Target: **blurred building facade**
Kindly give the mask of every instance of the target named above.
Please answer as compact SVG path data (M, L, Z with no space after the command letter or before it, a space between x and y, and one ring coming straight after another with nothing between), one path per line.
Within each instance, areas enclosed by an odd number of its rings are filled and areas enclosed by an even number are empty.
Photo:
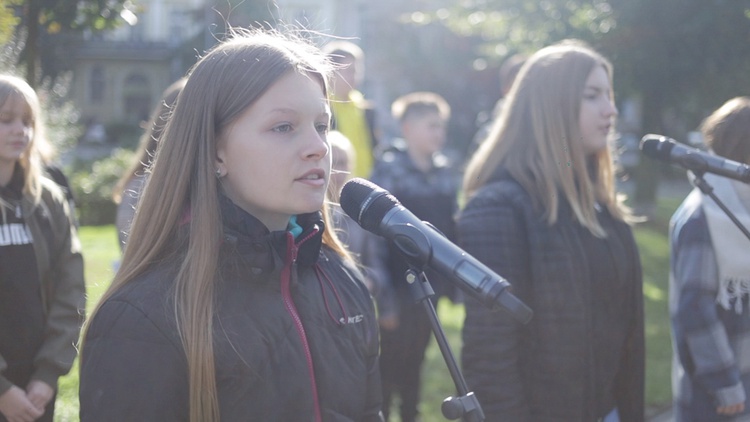
M200 55L221 39L227 26L240 27L258 26L258 22L277 27L283 31L285 26L310 29L315 42L322 45L333 37L349 39L361 46L365 52L365 78L360 88L378 111L378 123L387 139L397 134L397 126L390 120L390 103L397 97L413 90L435 90L454 104L454 124L461 126L460 134L452 139L469 137L476 111L461 102L470 99L473 104L493 103L496 99L491 91L470 92L466 81L477 78L458 76L443 83L439 69L462 72L465 55L469 53L470 45L456 45L458 38L440 25L422 24L420 20L424 15L416 10L427 7L424 0L130 0L122 15L123 23L117 30L85 34L75 53L72 94L85 130L84 143L124 144L123 138L134 140L141 134L140 125L147 120L162 91L172 82L185 74ZM452 0L430 0L430 10L450 4Z
M85 140L92 142L114 141L120 130L129 127L137 131L139 123L148 119L150 111L158 100L163 89L184 72L184 56L181 49L187 41L199 36L205 15L205 0L139 0L128 5L121 15L124 22L117 30L94 33L85 33L75 53L72 96L86 130Z
M328 34L335 34L348 37L358 37L361 32L361 14L368 2L364 0L246 0L242 2L221 0L131 0L121 15L123 23L117 30L94 33L84 33L79 47L75 49L72 96L85 129L84 141L93 143L118 142L122 132L137 132L140 124L147 120L163 89L183 75L201 54L217 42L227 25L248 27L258 22L271 22L301 26Z

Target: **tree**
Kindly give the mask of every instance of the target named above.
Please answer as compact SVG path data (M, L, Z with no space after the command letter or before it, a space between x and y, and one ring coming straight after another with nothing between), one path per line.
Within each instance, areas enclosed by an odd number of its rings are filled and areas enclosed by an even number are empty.
M464 0L452 8L439 11L433 15L445 25L462 35L478 35L485 41L477 47L490 59L498 61L516 52L532 52L544 46L566 38L576 38L595 43L614 26L613 9L605 0L588 1L578 0Z
M43 75L37 75L40 61L40 43L45 35L55 36L70 32L80 32L84 30L99 31L116 27L121 22L120 13L125 10L125 6L132 4L127 0L3 0L4 11L13 10L14 14L19 17L15 23L15 39L23 45L19 58L18 65L25 67L25 76L30 85L35 87Z
M729 98L750 91L750 0L464 0L452 9L439 11L433 15L450 28L461 34L480 34L485 41L480 47L482 53L497 61L516 51L529 52L564 38L580 38L590 43L613 61L615 69L615 87L619 97L632 96L640 99L643 105L643 132L662 133L666 130L677 132L693 129L708 112ZM636 202L652 203L655 198L659 171L650 160L641 160L642 166L636 173ZM681 126L667 125L664 116L670 113L683 122ZM685 133L671 133L670 137L683 137Z
M13 9L5 6L6 0L0 0L0 46L10 41L12 37L13 33L13 29L18 24L18 18L14 17Z
M616 15L617 26L602 40L602 48L614 61L619 85L630 94L638 96L643 104L643 133L665 133L678 139L684 139L687 131L695 129L703 117L728 99L749 92L750 83L750 1L702 0L609 0ZM642 204L653 203L662 169L652 160L642 160L636 174L635 202ZM666 113L677 116L682 123L676 126L665 121Z

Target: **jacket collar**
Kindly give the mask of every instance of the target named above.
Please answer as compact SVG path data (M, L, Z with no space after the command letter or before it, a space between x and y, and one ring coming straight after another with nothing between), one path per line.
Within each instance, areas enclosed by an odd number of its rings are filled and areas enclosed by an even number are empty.
M224 228L223 241L226 247L231 248L245 263L251 267L251 272L257 275L270 273L275 269L276 265L274 258L275 253L285 259L288 248L288 242L294 242L294 247L298 248L297 257L297 264L301 267L309 267L316 263L320 252L324 227L321 212L316 212L298 215L297 222L304 230L295 240L287 231L271 231L255 217L233 203L229 198L220 194L219 201Z

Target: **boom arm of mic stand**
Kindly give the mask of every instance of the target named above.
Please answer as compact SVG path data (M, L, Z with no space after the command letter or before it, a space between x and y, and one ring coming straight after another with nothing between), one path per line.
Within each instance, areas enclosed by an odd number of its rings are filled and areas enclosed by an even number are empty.
M484 414L474 393L469 391L466 383L456 361L441 325L434 306L429 298L434 292L426 276L423 272L412 267L406 271L406 279L410 292L417 303L422 302L430 320L432 330L458 393L458 397L449 397L444 400L441 409L444 416L451 421L460 418L465 422L484 422Z
M730 219L741 231L750 241L750 233L748 230L726 206L713 192L713 187L703 178L704 172L692 171L695 177L694 180L695 185L705 194L711 198L724 212Z

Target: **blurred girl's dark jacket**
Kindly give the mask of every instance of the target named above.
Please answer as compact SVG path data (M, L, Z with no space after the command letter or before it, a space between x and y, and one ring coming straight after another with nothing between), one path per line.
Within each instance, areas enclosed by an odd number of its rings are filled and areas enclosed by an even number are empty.
M467 299L463 336L462 363L468 385L476 394L488 420L540 422L577 422L598 420L616 407L623 422L639 422L644 420L644 351L641 267L635 243L629 228L625 223L614 220L604 208L598 211L598 218L607 233L607 239L596 239L588 230L576 222L568 205L561 200L557 223L550 226L532 204L531 198L519 183L502 172L475 193L458 218L459 242L464 249L510 282L517 297L533 309L534 315L530 323L522 325L502 312L493 312L473 299Z

